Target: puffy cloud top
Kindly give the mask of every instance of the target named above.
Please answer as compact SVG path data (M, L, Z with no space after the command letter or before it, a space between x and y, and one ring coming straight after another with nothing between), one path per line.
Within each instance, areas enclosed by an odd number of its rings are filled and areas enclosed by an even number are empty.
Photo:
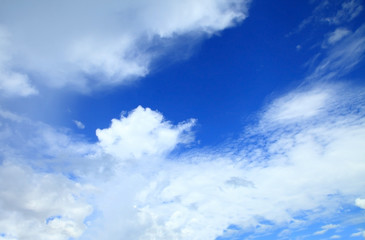
M139 106L126 117L122 116L120 120L114 118L110 127L106 129L96 129L96 135L98 136L100 146L108 153L119 159L126 159L130 158L135 159L139 159L145 156L160 155L172 150L178 143L185 143L190 141L191 137L188 130L194 125L194 120L174 126L170 123L163 120L163 116L161 114L150 109Z

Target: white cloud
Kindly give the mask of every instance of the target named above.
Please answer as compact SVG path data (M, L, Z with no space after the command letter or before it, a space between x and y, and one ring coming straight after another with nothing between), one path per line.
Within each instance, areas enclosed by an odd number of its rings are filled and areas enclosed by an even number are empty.
M342 39L349 34L350 34L350 31L348 29L344 28L337 28L334 32L330 33L327 40L327 43L331 45L334 44Z
M363 209L365 209L365 199L357 198L355 201L355 205Z
M91 239L112 239L116 236L137 239L213 239L221 235L226 228L233 224L246 231L268 231L279 226L298 225L307 221L314 221L319 218L328 218L340 208L341 204L351 201L353 195L361 194L365 186L362 180L365 170L363 157L365 153L361 143L365 136L365 124L361 104L353 99L358 98L357 93L339 95L337 86L321 85L308 90L308 96L312 92L325 92L332 103L323 105L325 116L317 113L296 122L296 128L292 128L293 119L285 120L275 129L258 129L257 143L250 147L249 142L244 141L232 149L199 150L184 154L177 158L163 160L155 166L154 162L138 166L140 169L118 169L115 179L110 182L112 194L105 194L97 207L108 214L103 220L107 235L98 235ZM323 233L339 226L330 224L322 227ZM127 117L136 122L144 117L132 114ZM118 211L128 215L129 221L123 220ZM355 101L358 108L345 111L351 104L353 108ZM117 204L121 201L122 195L125 200L123 207ZM122 228L114 222L122 222L126 229ZM306 91L298 91L300 97ZM91 225L89 231L95 231Z
M307 80L312 81L326 81L343 76L353 69L363 58L364 53L365 49L365 25L362 25L353 33L349 35L329 49L325 56L315 69L312 74L307 77Z
M40 239L66 240L71 237L76 238L80 236L86 227L82 221L92 212L92 207L83 200L80 193L85 190L85 186L75 183L60 175L52 174L37 173L27 167L22 167L7 163L3 163L0 167L0 213L0 226L1 232L5 237L5 239L25 239L23 240Z
M11 54L9 54L8 49L10 44L9 41L9 37L5 29L3 29L0 24L0 94L8 97L19 96L23 96L21 97L37 94L37 90L31 85L27 76L21 73L13 71L9 65L11 65Z
M73 120L73 121L77 127L77 128L82 129L86 128L85 127L85 125L81 122L77 120Z
M325 225L321 227L322 230L315 232L314 235L321 235L327 232L328 230L338 228L339 226L340 225L329 224L327 225Z
M119 159L124 159L134 158L139 159L147 156L160 155L170 151L179 143L186 143L192 140L191 136L189 132L194 123L194 120L174 126L168 122L163 120L163 116L157 112L153 111L148 108L145 109L139 106L126 117L122 116L120 120L114 118L110 127L106 129L97 129L96 134L98 137L100 146L103 148L106 153L110 154Z
M86 91L104 86L119 84L124 84L136 78L145 76L149 72L151 62L158 57L183 35L191 35L193 39L203 35L209 36L241 21L247 16L247 8L250 1L242 0L234 0L224 1L220 0L180 1L176 0L168 1L162 0L148 1L144 0L132 1L121 1L111 0L100 2L91 2L83 0L76 2L68 0L60 2L38 1L31 1L16 3L12 1L6 0L1 2L0 13L0 23L6 31L8 37L7 46L0 45L0 52L4 52L7 59L11 57L11 61L6 64L0 64L2 79L12 77L11 86L8 80L2 80L1 89L10 93L21 90L18 94L23 95L29 95L37 92L29 82L29 78L33 82L43 79L42 83L50 86L59 87L67 85L82 91ZM14 68L22 70L20 72L11 72ZM38 79L32 79L30 75L36 75Z
M67 236L82 234L79 239L91 240L136 239L214 239L219 236L232 224L239 228L225 233L250 232L268 232L281 226L290 229L314 222L318 219L330 219L342 207L353 201L354 196L363 196L365 184L362 180L365 172L363 140L365 136L364 89L349 89L344 85L319 84L314 86L296 90L277 100L267 107L262 115L269 122L271 116L276 122L276 114L283 110L279 102L291 106L290 102L313 103L302 99L324 97L320 105L308 104L314 108L310 115L280 118L280 125L255 125L246 137L229 146L217 146L211 149L197 149L173 155L169 154L180 143L186 143L192 140L191 133L192 121L174 125L163 118L162 114L147 108L138 107L127 115L113 120L109 128L97 131L99 141L93 145L70 137L69 133L51 129L43 124L29 123L6 112L1 115L1 153L7 153L2 159L17 159L18 164L26 162L41 169L51 169L66 175L72 173L79 183L70 180L55 173L34 173L30 169L12 173L13 179L18 179L29 199L53 202L61 201L56 211L51 213L47 203L43 203L33 212L39 216L35 221L46 221L39 224L39 232L30 232L26 237L35 238L33 234L39 234L39 240L52 228L60 239ZM19 196L16 185L10 185L4 192L13 196ZM3 224L7 226L9 234L22 234L10 228L12 222L6 218ZM84 189L86 183L92 184L96 190L89 194ZM13 212L22 216L28 212L18 206ZM80 208L86 210L72 216L65 214ZM28 226L27 218L18 218L15 220ZM33 182L37 182L39 191L33 194ZM331 224L322 227L321 231L336 228ZM90 204L94 211L84 224L85 218L90 212ZM11 171L7 169L0 176L6 178ZM77 194L82 198L66 198L70 194ZM41 199L43 191L52 196ZM118 164L131 160L135 164ZM25 172L30 172L29 177L24 177ZM52 180L42 180L45 175ZM23 169L13 163L15 169ZM53 197L55 191L60 198ZM107 157L112 154L113 160Z
M288 34L288 36L298 33L308 26L316 24L322 24L335 25L340 26L350 22L356 18L362 12L363 8L361 0L347 0L343 1L313 1L313 3L318 3L313 10L311 15L303 20L299 25L296 30Z
M333 235L329 238L332 239L338 239L342 237L339 235Z
M344 1L341 5L341 7L337 12L335 16L329 17L324 18L323 20L331 24L340 24L345 22L349 22L359 15L360 13L363 9L363 7L360 0L347 0L349 1Z
M361 231L351 234L351 237L357 237L361 236L365 237L365 231Z
M289 121L295 121L305 120L308 118L315 116L319 114L325 110L329 100L330 93L325 90L313 89L313 90L301 92L293 92L274 101L270 107L265 113L263 117L263 121L276 122L282 122L286 123Z

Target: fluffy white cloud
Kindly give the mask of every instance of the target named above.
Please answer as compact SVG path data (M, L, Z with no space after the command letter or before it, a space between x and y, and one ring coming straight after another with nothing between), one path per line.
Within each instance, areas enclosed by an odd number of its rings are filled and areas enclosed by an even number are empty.
M363 209L365 209L365 199L357 198L355 201L355 205Z
M12 59L5 64L0 61L0 89L9 94L28 95L37 93L29 82L28 77L32 82L43 80L43 84L51 86L60 86L71 85L81 91L86 91L108 85L123 84L129 81L146 75L149 71L151 62L163 52L168 50L180 36L188 34L194 39L202 35L208 36L242 21L247 15L248 0L201 0L173 1L158 0L118 1L114 0L89 2L85 0L76 2L68 0L60 2L38 1L16 2L8 0L0 3L0 23L3 27L0 36L0 43L7 37L7 46L0 44L0 51L4 57ZM16 68L19 72L11 72ZM30 75L38 77L33 79Z
M148 108L145 109L139 106L126 117L122 116L120 120L114 118L110 127L102 130L98 129L96 131L99 141L99 143L106 153L110 154L119 159L141 159L147 156L160 155L170 151L180 143L186 143L192 140L191 136L189 132L194 123L194 120L174 126L168 122L163 120L163 116L157 112L153 111Z

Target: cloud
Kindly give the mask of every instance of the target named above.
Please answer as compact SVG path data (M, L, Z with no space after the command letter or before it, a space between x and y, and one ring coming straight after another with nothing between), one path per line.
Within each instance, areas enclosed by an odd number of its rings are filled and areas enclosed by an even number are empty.
M364 53L365 49L365 25L361 25L354 33L348 35L341 41L336 44L328 50L324 57L319 63L312 73L307 78L308 81L326 81L340 78L351 71L363 58Z
M361 231L351 234L351 237L357 237L361 236L365 237L365 231Z
M49 232L56 240L78 235L78 239L186 239L213 239L224 234L240 234L244 232L263 233L282 227L292 229L324 219L329 219L345 205L354 201L354 196L361 196L365 187L362 180L365 173L363 140L365 136L364 89L355 91L345 85L327 84L318 84L291 92L268 105L259 116L266 120L253 125L249 132L233 144L202 149L197 149L171 154L173 149L192 140L191 128L194 122L190 120L175 125L164 119L162 114L147 108L139 107L118 119L113 119L109 128L97 130L98 142L90 143L72 136L69 132L52 129L44 124L31 122L8 112L1 115L1 153L7 153L1 157L6 162L12 162L11 167L3 163L1 177L7 179L7 174L18 181L29 200L18 204L13 213L22 217L28 212L22 204L40 199L57 204L57 211L51 211L47 202L34 209L31 223L38 223L39 228L22 236L35 239L35 234L47 239ZM291 114L286 118L280 118L279 123L267 125L262 123L278 121L277 116L287 116L280 113L287 112L287 106L314 102L306 99L319 99L320 105L309 104L315 110L305 109L311 114ZM10 237L20 237L24 230L15 230L9 227L14 225L8 217L2 221ZM7 196L19 196L16 180L2 192ZM27 218L15 218L17 222L29 227ZM321 231L330 229L337 225L325 225ZM35 182L39 192L33 193ZM233 225L235 229L224 232ZM25 163L33 167L21 167Z
M332 239L338 239L342 237L339 235L333 235L329 238Z
M321 235L327 232L328 230L338 228L339 226L340 225L329 224L327 225L325 225L321 227L322 230L315 232L314 235Z
M348 29L344 28L337 28L334 32L330 33L327 40L327 44L332 45L339 41L349 34L351 33Z
M350 22L358 16L362 12L363 8L361 0L348 0L344 1L319 1L318 5L314 9L311 16L308 17L301 22L296 31L290 34L297 33L301 31L309 25L314 24L319 24L340 25Z
M245 141L234 150L220 149L187 153L171 160L166 159L155 168L153 163L143 166L137 171L128 172L129 179L122 176L123 168L120 176L115 178L115 183L125 182L127 186L140 186L134 188L132 200L128 198L129 210L124 208L122 212L128 212L131 222L126 222L128 226L143 230L134 235L129 231L120 229L116 226L108 228L110 220L104 218L109 234L105 239L110 238L114 235L132 236L136 239L175 239L213 239L221 235L226 228L233 224L243 231L268 231L273 228L280 226L300 223L331 215L340 207L342 201L351 201L353 195L361 192L364 186L355 179L361 179L365 169L362 159L361 139L365 136L363 117L358 118L357 111L344 111L338 104L351 105L354 98L346 95L347 101L338 98L336 86L327 85L308 90L308 95L313 92L319 93L324 90L332 103L323 105L325 116L317 112L303 120L297 121L297 128L292 128L292 120L282 123L277 129L264 132L260 129L261 138L264 143L251 147ZM99 208L108 213L113 222L120 219L109 206L115 206L112 201L117 201L124 193L123 186L119 184L119 193L114 192L113 197L103 201ZM138 171L145 172L147 168L149 175L139 176ZM325 225L323 230L331 229L338 225ZM306 91L298 91L300 96L305 95ZM274 103L267 111L278 106ZM352 172L351 177L344 172ZM97 239L104 239L101 234Z
M0 225L1 233L5 239L44 239L65 240L71 238L77 238L82 234L86 227L83 221L92 211L92 207L83 198L80 193L87 189L83 186L57 174L36 173L31 168L18 166L7 162L0 165L0 182L1 186L0 197Z
M271 104L269 109L265 113L263 117L263 121L270 122L282 122L286 123L289 121L294 121L294 122L307 119L317 115L326 109L326 106L329 99L330 93L325 90L325 91L316 88L309 91L299 92L293 92L289 94L277 99Z
M346 1L341 4L341 8L337 11L335 16L323 18L322 21L325 21L331 24L340 24L344 22L349 22L359 15L360 13L363 9L363 7L360 0L349 0L351 1Z
M179 41L180 36L190 36L192 40L204 36L209 36L246 19L249 1L241 0L235 0L223 1L219 0L187 1L169 1L157 0L152 2L143 0L123 2L112 0L106 2L72 1L65 1L54 3L46 1L39 1L16 3L7 0L1 2L0 19L1 28L0 43L6 40L6 44L0 44L0 51L8 61L0 61L0 89L7 94L24 96L33 94L37 92L33 85L46 85L54 87L69 86L80 91L88 91L105 86L125 84L149 73L151 63L166 51L173 51L170 46ZM16 73L11 69L17 69Z
M194 120L174 126L168 122L163 120L163 116L157 112L153 111L148 108L144 109L143 107L139 106L126 117L122 116L120 120L114 118L110 127L106 129L97 129L96 134L99 140L100 145L106 153L110 154L119 159L124 159L133 158L140 159L146 156L160 155L171 151L177 144L190 142L192 139L189 133L191 128L194 124Z
M15 71L8 65L11 65L11 55L8 50L10 44L9 41L9 37L5 30L0 26L0 94L4 95L8 97L20 96L23 97L36 94L39 92L31 85L27 76L21 73Z
M357 198L355 201L355 205L363 209L365 209L365 199Z
M73 121L78 128L80 129L84 129L85 127L85 126L82 122L75 120L73 120Z

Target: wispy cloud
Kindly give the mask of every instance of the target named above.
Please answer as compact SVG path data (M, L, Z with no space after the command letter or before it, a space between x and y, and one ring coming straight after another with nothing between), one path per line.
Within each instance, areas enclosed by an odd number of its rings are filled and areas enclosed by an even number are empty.
M363 10L362 1L360 0L348 0L344 1L319 1L318 5L314 9L311 16L308 17L302 21L294 33L298 33L308 26L312 24L321 24L339 25L350 22L358 16Z
M77 128L82 129L86 128L85 127L85 125L81 122L77 120L73 120L73 121L77 127Z
M348 29L344 28L337 28L335 31L329 34L327 39L326 40L325 44L332 45L339 41L349 34L351 33Z
M352 20L360 14L360 13L363 9L363 7L360 0L348 0L350 1L346 1L342 2L341 7L336 13L334 16L322 18L321 20L327 22L331 24L340 24L344 22L348 22Z
M351 234L351 237L358 237L362 236L365 237L365 231L361 231Z
M333 235L329 238L332 239L338 239L342 237L339 235Z
M325 234L328 230L338 228L339 226L340 225L329 224L327 225L325 225L321 227L322 230L315 232L314 235L320 235ZM333 235L335 236L337 235ZM338 237L334 237L336 238Z
M324 58L320 62L314 70L312 74L307 77L307 80L312 81L325 81L341 77L348 73L363 59L365 48L365 25L362 25L353 33L344 38L343 40L329 49L328 50Z

